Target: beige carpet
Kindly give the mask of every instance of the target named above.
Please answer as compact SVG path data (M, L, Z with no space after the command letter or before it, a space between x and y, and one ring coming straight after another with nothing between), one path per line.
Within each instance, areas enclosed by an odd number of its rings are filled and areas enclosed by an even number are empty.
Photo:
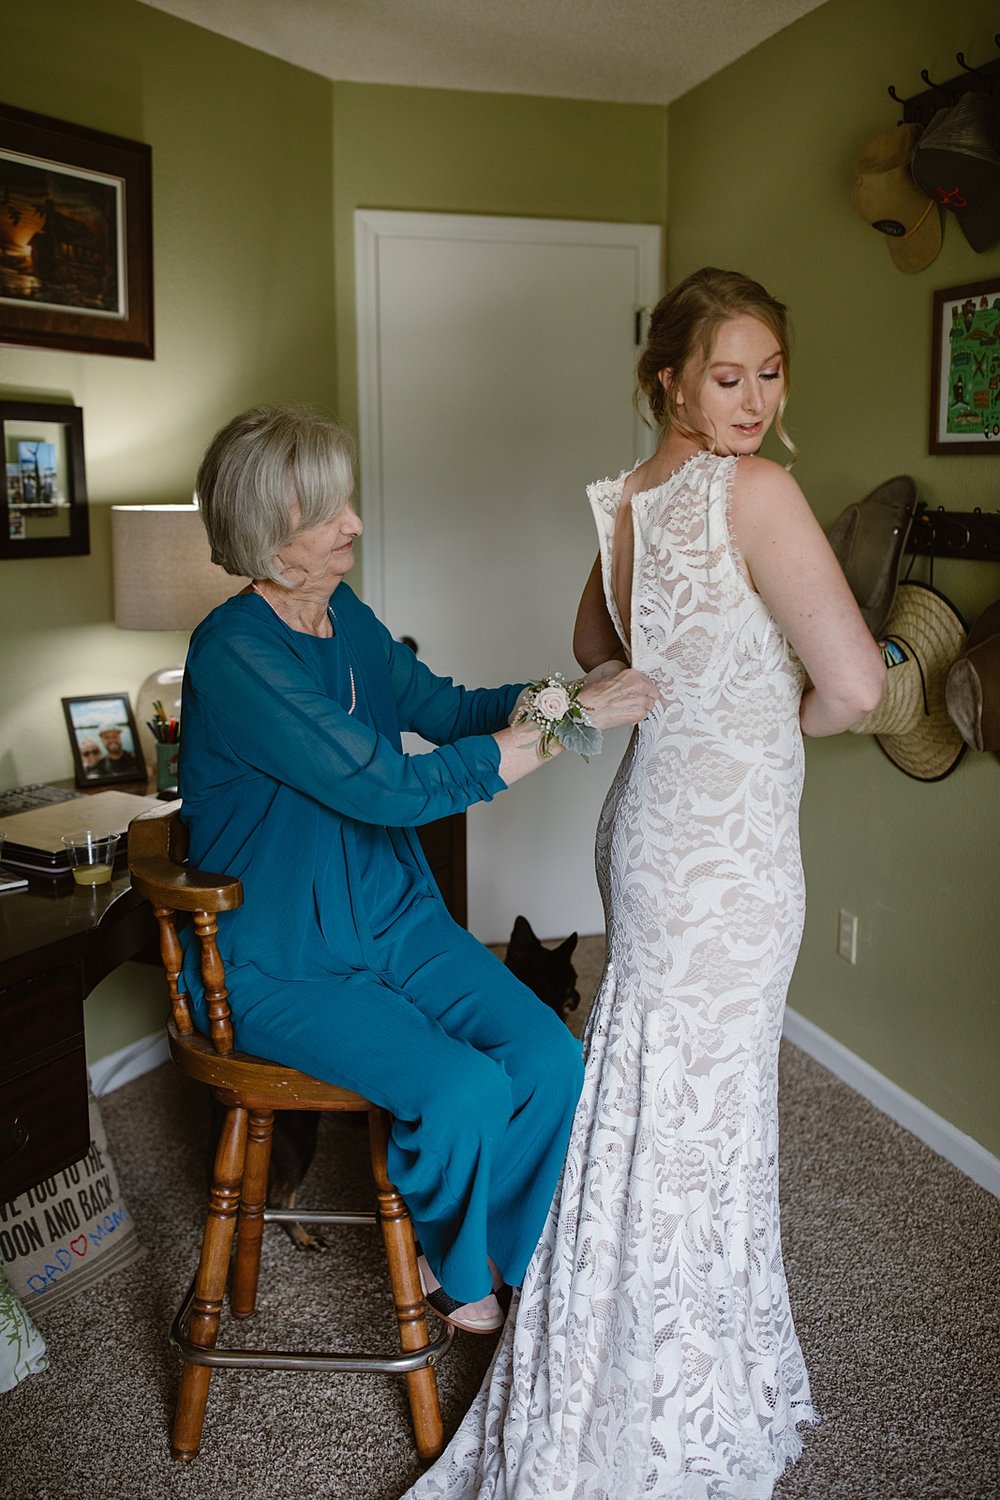
M823 1423L805 1433L805 1455L775 1489L775 1500L998 1500L1000 1486L1000 1204L787 1043L783 1049L781 1093L784 1246L796 1317ZM236 1495L241 1500L395 1500L418 1473L401 1381L388 1377L218 1373L213 1379L202 1454L189 1469L171 1463L167 1443L178 1370L166 1330L193 1269L204 1197L205 1102L167 1064L104 1099L102 1109L123 1192L149 1253L139 1265L116 1274L80 1299L36 1316L49 1345L51 1368L0 1398L0 1493L8 1500L68 1500L81 1494L107 1500L167 1500ZM393 1337L377 1242L369 1230L344 1230L324 1255L298 1253L278 1230L266 1242L261 1308L253 1335L266 1343L291 1322L301 1348L327 1343L334 1318L343 1344L360 1343L374 1327ZM353 1123L326 1121L304 1198L364 1199L363 1144ZM440 1371L446 1423L454 1427L487 1368L492 1340L458 1339ZM588 938L579 951L582 990L589 998L600 969L602 941Z

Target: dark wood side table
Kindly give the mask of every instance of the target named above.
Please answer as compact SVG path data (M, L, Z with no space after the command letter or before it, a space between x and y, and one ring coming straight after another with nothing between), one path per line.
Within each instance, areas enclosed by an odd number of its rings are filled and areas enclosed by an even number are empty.
M454 919L462 926L467 926L468 906L466 837L466 814L462 812L419 827L417 831L426 859L448 909Z
M151 910L133 894L126 872L104 887L76 888L71 880L31 879L29 888L0 896L0 1202L5 1202L81 1158L90 1146L83 1003L89 991L117 965L138 955L156 936Z

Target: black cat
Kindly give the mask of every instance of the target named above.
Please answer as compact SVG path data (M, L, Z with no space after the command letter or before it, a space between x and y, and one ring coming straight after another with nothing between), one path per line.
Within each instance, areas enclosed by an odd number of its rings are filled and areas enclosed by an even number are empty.
M506 951L505 964L515 976L564 1019L567 1011L578 1006L580 998L576 985L577 975L571 960L579 937L575 932L555 948L548 948L538 939L527 920L520 915L516 918ZM315 1151L319 1114L314 1111L283 1111L275 1113L267 1204L272 1207L292 1208ZM287 1225L287 1233L301 1249L324 1249L324 1241L300 1224ZM221 1124L221 1107L216 1109Z
M547 948L536 936L526 918L518 914L509 940L505 960L507 968L564 1019L568 1010L577 1008L581 999L576 986L577 975L571 959L578 941L578 934L574 933L555 948Z

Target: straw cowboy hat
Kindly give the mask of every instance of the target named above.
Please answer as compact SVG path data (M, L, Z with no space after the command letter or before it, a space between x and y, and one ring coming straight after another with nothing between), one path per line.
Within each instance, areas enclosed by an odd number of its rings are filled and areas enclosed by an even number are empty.
M948 672L945 691L947 711L967 746L980 751L994 751L1000 756L1000 600L982 612L969 633L963 650Z
M881 484L862 501L847 506L830 528L828 539L855 597L867 625L877 640L881 637L893 606L904 551L915 514L920 509L914 481L910 476L900 475Z
M965 741L950 718L945 701L945 682L949 670L961 651L966 637L966 625L952 604L936 590L921 583L899 583L881 649L888 669L886 692L880 705L851 730L855 733L873 735L888 758L909 776L922 781L938 781L955 769L965 750Z

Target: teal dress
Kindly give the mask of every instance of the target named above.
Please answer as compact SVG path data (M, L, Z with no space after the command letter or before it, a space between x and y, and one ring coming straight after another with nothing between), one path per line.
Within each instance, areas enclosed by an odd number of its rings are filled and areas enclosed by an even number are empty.
M504 791L494 731L505 725L520 686L470 691L430 672L342 582L331 597L332 638L292 631L257 594L238 594L210 614L192 636L185 677L180 787L194 865L239 876L245 904L219 921L219 944L227 969L236 1046L361 1092L392 1113L389 1171L407 1202L432 1269L453 1297L470 1302L489 1292L488 1254L511 1284L519 1284L554 1192L582 1079L581 1049L559 1019L449 916L413 829ZM208 1030L193 938L187 933L184 977L198 1025ZM400 730L413 730L439 748L419 756L402 753Z

